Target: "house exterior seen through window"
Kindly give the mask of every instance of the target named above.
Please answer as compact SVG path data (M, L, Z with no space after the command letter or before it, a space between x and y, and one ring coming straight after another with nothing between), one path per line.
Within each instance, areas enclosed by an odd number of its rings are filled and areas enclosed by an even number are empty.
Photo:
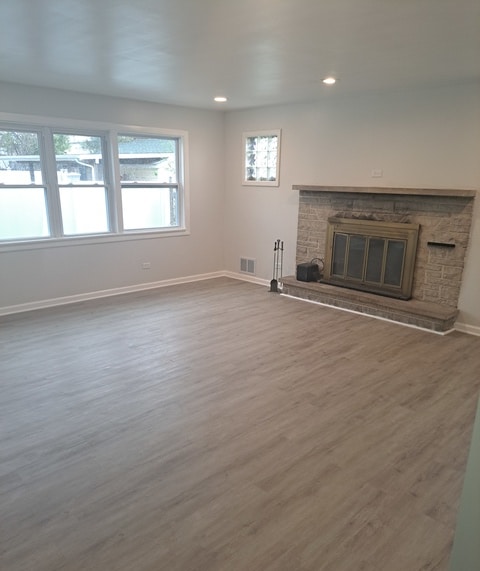
M144 137L124 135L118 135L118 148L122 197L123 219L124 229L129 230L146 228L167 227L177 226L179 219L178 172L179 167L178 154L178 140L158 137Z
M62 219L63 233L67 235L74 235L109 232L109 224L107 202L107 189L104 176L105 158L103 154L104 144L104 137L97 136L80 135L53 133L57 180L59 191Z
M91 132L86 131L56 130L45 127L8 128L0 126L0 242L96 235L103 235L184 229L184 174L182 168L183 137L179 136L159 136L141 133Z
M0 130L0 240L7 240L26 239L38 237L46 237L50 236L49 219L47 208L46 184L42 164L43 158L40 151L40 133L33 131L14 131Z

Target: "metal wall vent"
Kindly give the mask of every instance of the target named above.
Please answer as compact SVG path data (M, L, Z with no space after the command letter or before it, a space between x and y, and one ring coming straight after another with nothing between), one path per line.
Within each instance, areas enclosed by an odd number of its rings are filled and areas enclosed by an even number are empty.
M244 273L248 273L254 275L255 275L255 260L253 259L245 258L241 257L240 260L240 271Z

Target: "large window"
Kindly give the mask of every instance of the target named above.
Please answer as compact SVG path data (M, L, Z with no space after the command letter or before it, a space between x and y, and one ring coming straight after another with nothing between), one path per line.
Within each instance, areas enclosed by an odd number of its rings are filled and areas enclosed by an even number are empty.
M168 138L118 135L118 145L123 213L124 230L145 229L179 226L178 162L178 139Z
M27 239L37 237L46 237L50 234L48 221L45 178L42 167L42 159L40 149L40 132L13 130L0 130L0 240L6 240Z
M180 230L185 230L185 206L183 160L185 135L165 136L150 133L110 130L101 131L1 125L0 123L0 242L25 241L54 238L71 238L83 236L97 236Z
M57 179L59 191L62 217L63 233L69 235L100 233L109 231L107 200L104 172L106 163L103 151L104 147L104 138L100 136L93 136L53 133Z

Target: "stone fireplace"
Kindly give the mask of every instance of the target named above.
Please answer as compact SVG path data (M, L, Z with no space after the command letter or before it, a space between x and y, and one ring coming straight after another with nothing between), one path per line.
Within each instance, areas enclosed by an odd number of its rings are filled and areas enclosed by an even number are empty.
M283 279L283 293L441 332L450 330L453 326L458 312L457 308L466 251L468 244L475 191L468 190L337 187L294 185L294 190L300 190L296 253L296 264L308 262L316 258L324 260L325 269L322 282L298 282L292 275ZM368 267L369 259L366 249L383 251L383 263L388 256L388 249L392 247L393 257L404 260L408 249L411 261L411 275L406 269L407 290L397 288L396 299L385 298L388 292L377 291L379 283L385 281L385 268L375 271ZM404 240L404 236L390 234L396 227L401 232L409 229L414 232L409 242ZM343 264L332 265L337 248ZM351 271L341 255L349 255ZM343 273L342 277L354 283L340 283L339 276ZM382 226L388 229L385 236L380 236ZM405 269L402 264L397 272L403 275ZM340 238L335 243L335 227ZM352 243L352 251L343 249ZM338 285L356 288L347 289Z

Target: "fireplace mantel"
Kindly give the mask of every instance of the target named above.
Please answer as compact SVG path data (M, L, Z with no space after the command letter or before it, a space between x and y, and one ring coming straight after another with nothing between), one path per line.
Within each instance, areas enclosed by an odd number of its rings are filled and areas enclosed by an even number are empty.
M331 186L305 185L297 184L292 186L293 190L313 192L344 193L369 194L420 196L448 197L473 198L477 195L477 190L461 189L432 189L410 188L380 187L361 187Z

